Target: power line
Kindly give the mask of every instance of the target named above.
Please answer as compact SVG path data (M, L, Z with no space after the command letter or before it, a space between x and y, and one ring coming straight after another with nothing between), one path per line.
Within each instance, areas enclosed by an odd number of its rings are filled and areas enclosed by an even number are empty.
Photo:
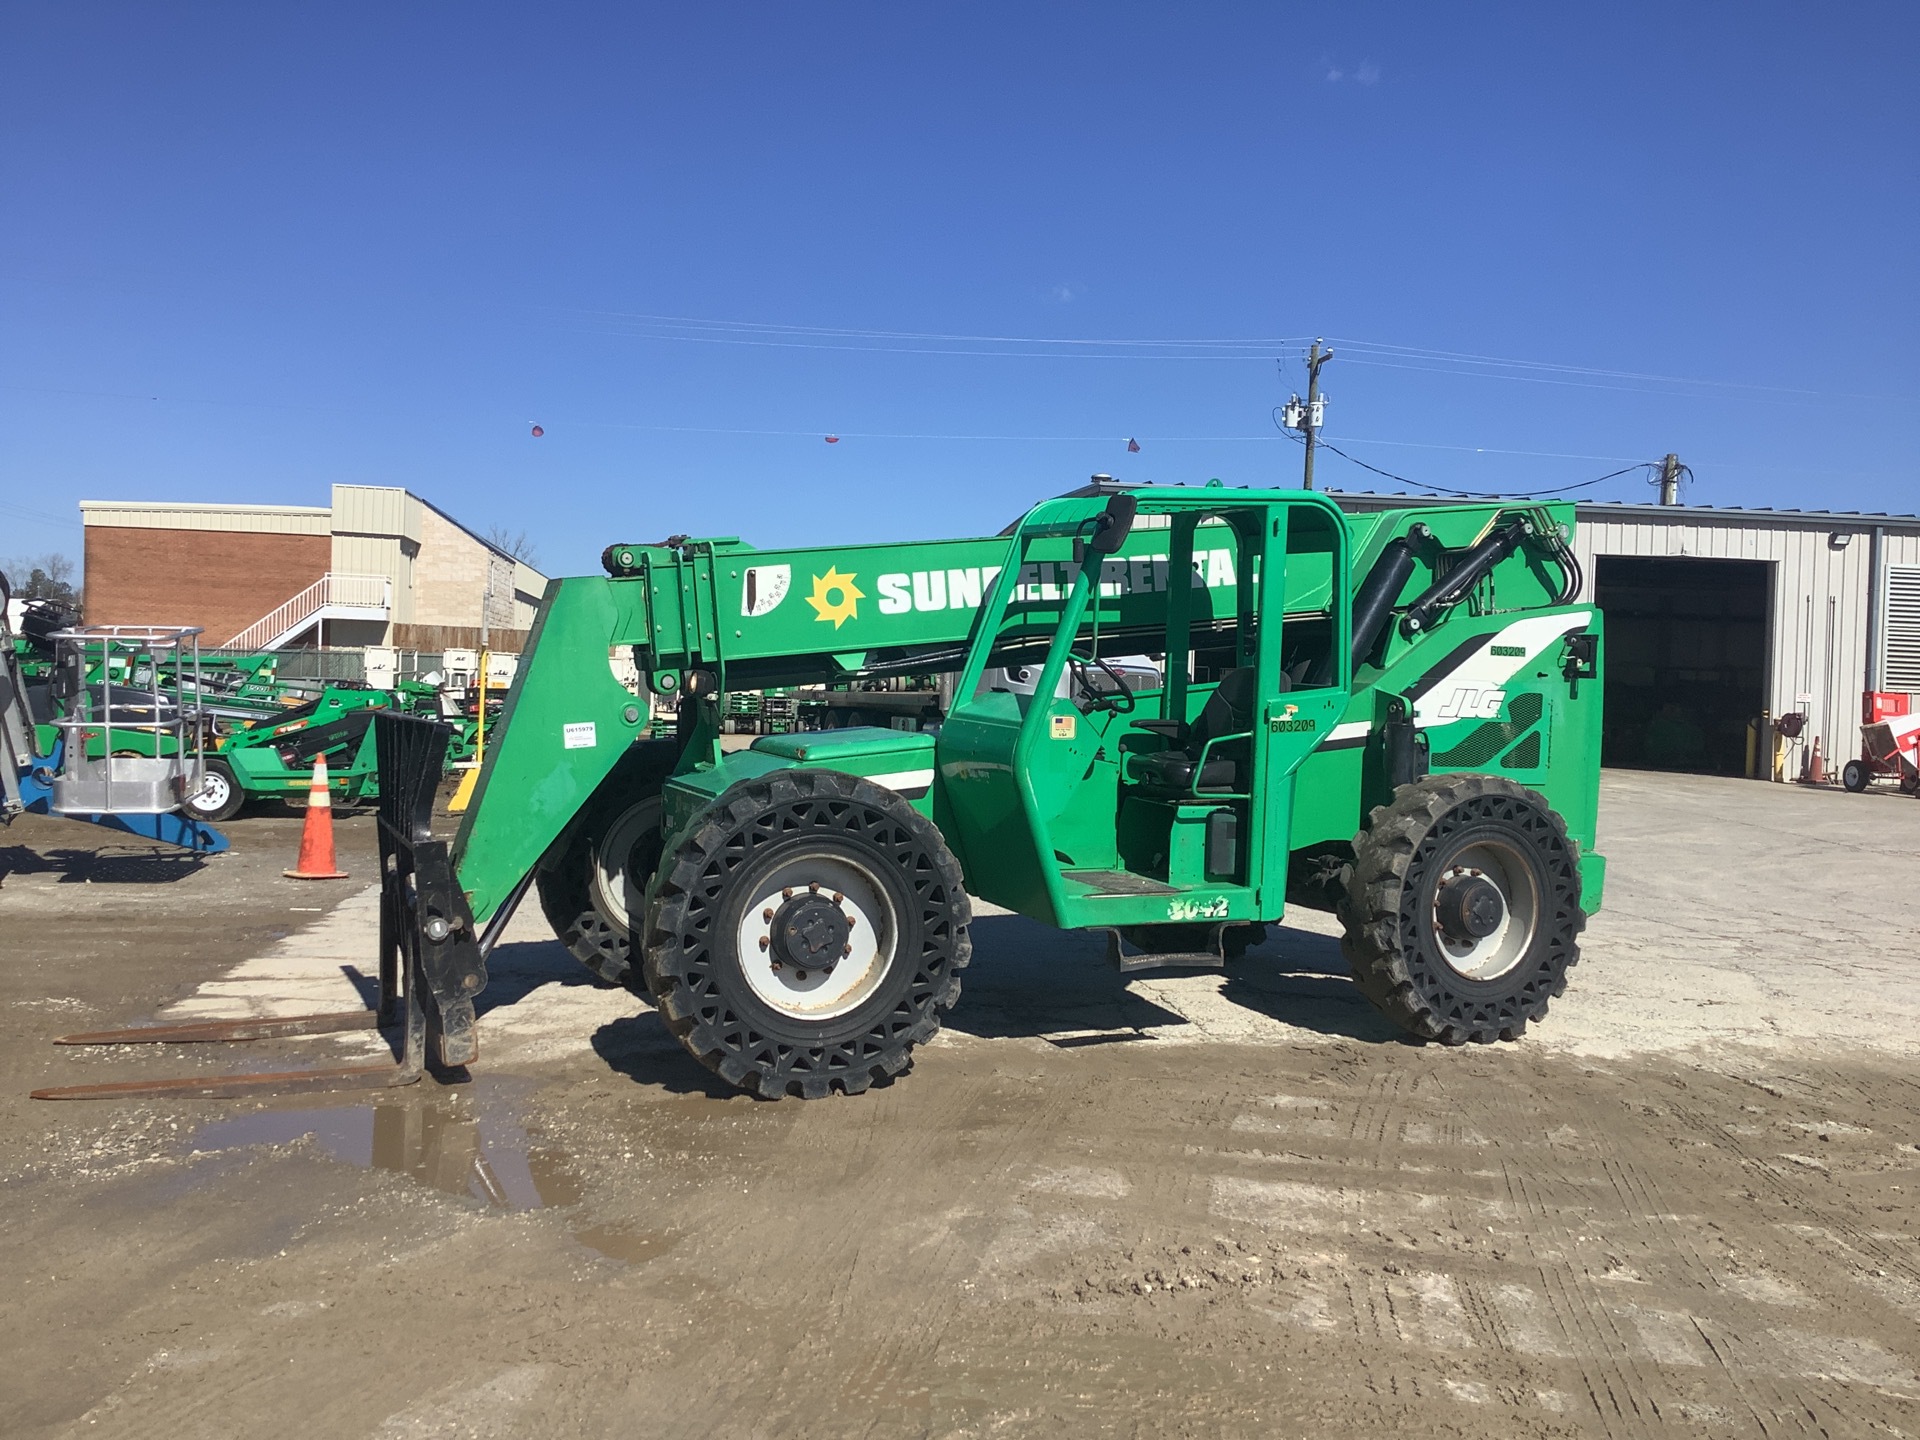
M697 343L1023 359L1046 354L1070 354L1078 358L1227 362L1271 359L1274 351L1306 345L1308 338L1289 336L1102 340L1085 338L900 330L715 319L576 307L537 307L550 314L633 323L646 329L608 327L595 332L632 338ZM1498 356L1376 341L1341 339L1355 363L1469 377L1517 380L1641 393L1653 386L1679 386L1752 392L1756 395L1896 401L1904 397L1875 394L1852 394ZM1020 350L951 349L994 345L1028 347Z
M1133 348L1206 348L1225 347L1250 348L1265 352L1307 342L1310 337L1261 337L1245 339L1099 340L1095 339L905 331L843 327L805 326L769 322L716 320L570 307L542 307L560 312L704 329L833 337L961 342Z
M1510 456L1524 458L1584 460L1606 463L1631 461L1632 457L1613 456L1568 452L1541 452L1518 449L1379 439L1370 437L1349 436L1342 436L1348 443L1438 450L1465 454Z
M1759 390L1777 393L1813 396L1824 393L1810 389L1713 380L1547 362L1514 359L1369 341L1341 340L1341 344L1357 349L1416 358L1453 361L1461 363L1508 368L1544 370L1609 378Z
M74 519L63 517L17 505L11 502L0 501L0 512L15 518L38 521L52 524L67 525L78 523Z
M1638 462L1593 479L1562 486L1541 488L1525 492L1488 492L1438 486L1393 473L1355 458L1321 436L1317 444L1361 468L1396 482L1439 494L1466 498L1519 499L1562 494L1591 487L1639 470L1658 470L1658 466L1651 462Z
M650 334L618 329L580 327L584 333L602 334L634 339L769 348L789 348L857 354L903 354L987 358L1117 360L1141 362L1236 363L1270 360L1270 351L1229 353L1175 354L1132 353L1118 342L1105 351L1053 352L1042 350L989 350L865 344L833 344L817 341L690 334ZM1081 343L1098 346L1105 342L1051 342L1035 341L1018 343ZM1170 342L1168 348L1183 342Z

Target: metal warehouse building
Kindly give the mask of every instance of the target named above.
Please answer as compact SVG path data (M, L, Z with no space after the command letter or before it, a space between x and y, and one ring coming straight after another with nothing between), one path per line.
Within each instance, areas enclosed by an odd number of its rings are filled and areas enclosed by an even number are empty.
M1802 747L1818 739L1829 762L1858 753L1863 691L1920 692L1920 516L1610 503L1577 504L1576 552L1587 574L1587 590L1606 612L1605 764L1736 775L1746 771L1748 724L1762 715L1805 714ZM1400 497L1335 493L1331 498L1356 512L1428 502ZM1797 775L1800 756L1792 756L1788 773Z

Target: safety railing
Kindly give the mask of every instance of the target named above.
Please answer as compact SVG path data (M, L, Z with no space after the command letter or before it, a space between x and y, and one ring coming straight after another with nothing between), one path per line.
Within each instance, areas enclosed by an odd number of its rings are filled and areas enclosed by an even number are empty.
M79 626L55 632L56 658L49 691L62 708L55 724L62 737L60 763L51 785L51 811L70 815L164 815L178 810L201 787L205 722L199 700L198 627ZM177 693L162 689L163 671L185 682Z
M392 584L388 576L330 572L220 646L221 650L252 651L271 645L323 611L333 607L390 613Z

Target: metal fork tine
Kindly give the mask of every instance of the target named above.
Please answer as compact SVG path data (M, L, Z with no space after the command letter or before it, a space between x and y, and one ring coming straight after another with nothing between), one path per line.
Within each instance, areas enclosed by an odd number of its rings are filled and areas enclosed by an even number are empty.
M144 1026L56 1037L54 1044L70 1046L88 1046L163 1043L214 1043L304 1036L378 1028L381 1015L374 1009L356 1011Z
M477 1057L472 998L485 984L484 957L465 898L457 886L446 843L431 836L432 803L451 729L442 723L380 711L374 716L381 760L380 830L382 859L379 1005L358 1011L144 1026L63 1036L54 1043L71 1046L248 1041L376 1029L389 1020L403 1024L400 1063L112 1082L43 1088L29 1092L34 1099L220 1098L261 1094L392 1087L414 1083L424 1074L430 1033L439 1066L461 1068Z
M271 1072L251 1072L239 1075L159 1079L44 1088L30 1092L30 1098L44 1100L122 1099L133 1098L232 1098L261 1093L292 1094L313 1091L397 1087L417 1082L423 1071L403 1065L381 1064L370 1066Z

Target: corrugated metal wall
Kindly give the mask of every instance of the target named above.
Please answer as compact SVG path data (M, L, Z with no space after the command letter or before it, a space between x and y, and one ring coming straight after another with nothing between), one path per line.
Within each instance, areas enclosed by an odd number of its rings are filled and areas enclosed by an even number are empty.
M1920 691L1920 566L1893 564L1887 568L1886 602L1880 639L1885 688L1911 692Z
M1805 708L1811 733L1821 736L1827 755L1853 755L1858 747L1859 703L1865 681L1871 526L1712 518L1696 513L1669 517L1663 514L1629 515L1598 507L1582 516L1574 545L1592 585L1596 556L1615 555L1745 559L1771 562L1773 578L1766 704L1775 715ZM1920 562L1920 527L1905 533L1889 533L1884 540L1884 562L1895 565ZM1843 549L1829 543L1834 533L1848 537Z
M331 511L321 507L231 506L181 503L81 501L83 526L122 528L321 535L329 534Z
M393 580L393 624L410 623L414 617L415 606L413 560L418 553L421 533L421 506L418 499L399 487L336 484L332 488L333 569L340 573L385 575Z
M332 511L334 532L399 537L418 542L420 538L420 501L404 489L397 487L335 484L332 488Z

